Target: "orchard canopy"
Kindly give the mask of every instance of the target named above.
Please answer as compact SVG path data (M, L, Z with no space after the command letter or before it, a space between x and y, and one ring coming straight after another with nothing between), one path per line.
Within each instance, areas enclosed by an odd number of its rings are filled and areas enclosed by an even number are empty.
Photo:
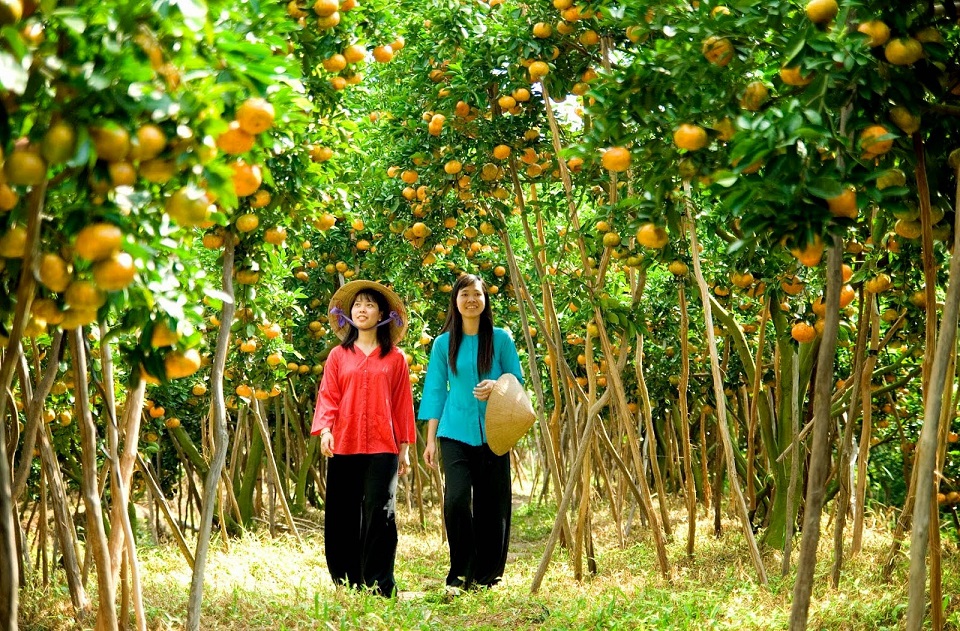
M459 272L479 274L488 284L497 324L513 331L540 421L513 453L558 512L544 565L557 543L577 549L590 539L591 500L608 505L620 523L631 506L642 512L664 576L671 572L663 541L682 536L695 555L695 514L728 507L744 532L759 582L767 582L761 555L797 547L792 625L804 627L823 513L835 521L834 576L860 548L865 514L892 507L897 541L911 535L910 561L891 550L890 564L910 564L909 628L938 617L940 535L955 538L960 472L956 337L960 274L957 195L960 148L960 28L953 0L665 1L629 0L404 0L94 1L0 0L0 533L0 618L16 627L17 594L49 547L58 550L75 609L97 608L98 625L116 625L115 599L123 577L136 577L136 548L128 503L161 504L191 568L198 607L208 540L214 528L233 536L264 519L263 483L278 491L270 525L296 532L295 515L323 506L325 464L308 429L325 357L336 342L325 311L335 289L352 278L381 280L403 295L411 315L404 350L415 397ZM441 480L420 464L401 484L423 504L438 501ZM92 605L79 570L78 545L96 568L97 604ZM689 518L684 533L675 532L663 499L682 496ZM188 525L199 535L193 550L179 534ZM82 500L82 541L71 514ZM54 517L32 521L37 504Z

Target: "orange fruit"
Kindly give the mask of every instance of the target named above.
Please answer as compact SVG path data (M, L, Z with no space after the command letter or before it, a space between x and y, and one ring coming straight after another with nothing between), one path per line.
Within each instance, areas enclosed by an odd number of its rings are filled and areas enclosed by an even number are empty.
M187 186L178 190L168 198L165 207L166 213L180 225L186 227L196 227L206 222L209 217L211 204L206 192L201 188L193 186Z
M687 264L682 261L675 260L670 262L668 266L668 270L672 274L676 276L685 276L689 270Z
M846 187L842 193L835 197L827 199L828 206L832 214L837 217L844 217L852 219L856 219L858 215L858 209L856 192L853 187Z
M50 298L43 298L39 297L35 298L31 306L31 313L35 316L41 319L50 325L56 325L61 323L64 317L63 313L55 301Z
M170 180L176 172L176 163L172 160L153 159L140 162L138 171L141 177L149 182L163 184Z
M543 22L538 22L533 26L532 33L535 38L542 39L549 38L552 34L553 30L551 25L547 23Z
M265 242L278 246L283 244L287 236L287 230L282 226L276 226L269 228L265 231L264 238Z
M250 232L256 229L259 225L259 217L253 213L245 213L236 218L236 228L241 232Z
M550 69L547 63L542 61L533 61L528 68L528 72L531 80L536 81L547 75Z
M366 56L366 49L362 46L358 44L353 44L346 47L343 52L344 57L348 63L357 63L363 61Z
M250 201L250 207L255 209L262 208L268 205L272 198L270 192L262 188L257 190Z
M169 327L166 320L158 320L154 326L151 333L150 344L152 348L160 348L173 345L177 343L181 337L178 331Z
M215 143L217 148L230 155L235 155L245 153L252 149L256 140L255 136L242 129L239 122L235 120L229 123L228 128L217 136Z
M97 310L94 308L77 308L71 307L64 311L60 327L65 330L69 330L95 322L97 317Z
M711 63L722 67L728 65L732 59L734 54L734 48L731 42L726 38L715 36L710 36L703 41L701 49L704 56Z
M673 137L674 144L679 148L694 151L701 149L707 145L709 140L705 129L698 125L683 123L675 131Z
M501 160L505 159L511 155L511 149L508 145L502 144L496 146L493 150L493 155L495 159Z
M796 322L791 329L791 337L798 342L803 343L808 343L814 341L817 336L817 331L813 326L806 322Z
M175 429L180 427L181 423L180 418L172 417L165 420L165 427L169 429Z
M386 63L392 60L394 55L394 51L390 44L375 47L372 52L372 54L375 60L380 63Z
M230 164L233 171L232 180L237 197L245 197L254 194L260 187L262 183L262 174L259 166L241 161Z
M799 66L795 66L791 67L781 67L779 71L779 75L784 84L792 86L805 86L811 83L813 79L813 75L812 71L806 75L802 74Z
M222 234L208 232L203 235L202 240L203 246L208 249L218 249L223 247L225 240Z
M147 161L156 158L166 147L168 141L166 135L158 125L152 123L148 123L140 127L136 133L136 142L132 149L132 157L137 160L142 161Z
M892 122L908 136L919 130L921 123L920 116L912 113L908 108L899 105L892 108L889 113L889 117Z
M630 167L631 161L631 156L630 152L627 148L620 146L615 146L607 149L603 154L601 162L604 168L612 172L621 172L625 171Z
M782 280L780 285L782 290L789 295L797 295L803 291L805 285L794 276L790 276Z
M805 244L801 247L792 249L791 252L805 267L814 267L820 264L824 250L824 245L820 236L815 236L813 241Z
M260 275L258 271L247 269L242 269L237 271L236 278L238 284L247 285L253 285L258 282Z
M333 151L331 148L324 146L315 146L310 149L310 156L312 161L317 162L324 162L333 157Z
M6 212L11 210L16 207L20 199L19 194L4 182L0 182L0 212Z
M330 213L323 213L314 223L314 225L318 230L325 231L334 226L337 220L336 216Z
M858 24L857 31L867 36L867 45L872 48L884 45L888 42L890 35L890 29L882 20L870 20Z
M176 379L192 375L201 367L201 358L197 349L188 349L184 351L175 351L167 354L164 358L164 364L166 375L168 379Z
M69 285L72 279L72 266L66 261L58 255L53 253L43 253L40 257L38 268L38 274L40 282L47 288L58 293L64 291Z
M77 235L74 250L75 254L81 258L93 262L100 261L111 256L121 248L124 236L122 230L116 225L105 222L99 222L85 226Z
M96 310L105 303L106 297L104 293L94 282L87 280L74 280L67 288L64 298L67 305L72 308L92 310Z
M805 7L805 12L808 18L815 24L822 24L827 23L833 20L839 12L839 8L836 0L810 0Z
M239 125L240 129L251 135L255 135L264 132L273 126L275 118L275 111L273 106L263 98L255 97L248 99L242 103L235 113L235 118Z
M346 68L347 64L347 59L341 54L337 53L321 62L324 69L330 72L339 72Z
M316 0L313 5L313 9L316 14L321 17L327 17L339 11L340 8L338 0Z
M660 249L667 245L669 241L669 237L665 229L651 222L643 224L639 227L635 235L637 242L645 247L653 249Z
M317 25L319 29L324 30L330 29L336 26L340 23L340 16L339 12L335 12L327 16L322 16L317 18Z
M111 183L114 187L123 186L132 186L136 183L137 175L137 171L131 162L125 161L117 161L108 164L108 172Z
M7 156L3 165L3 173L9 183L15 185L32 186L40 184L46 176L47 168L46 162L39 153L28 148L17 148Z
M97 285L105 291L116 291L126 288L133 280L136 274L136 267L132 256L126 252L116 252L110 257L96 263L93 267L93 278Z
M910 65L920 60L923 56L923 48L921 42L911 37L904 37L891 40L886 44L884 51L885 57L889 63L896 65Z
M882 125L871 125L862 131L860 135L860 145L864 152L864 156L875 157L887 153L892 147L893 143L893 139L881 139L882 137L890 134L890 131Z
M127 157L131 149L131 142L129 132L121 127L111 123L111 125L94 127L90 129L90 134L94 144L94 150L98 157L104 161L111 162L122 160Z
M740 100L741 107L749 111L757 111L769 99L769 90L761 81L753 81L747 85Z
M60 121L53 124L45 134L41 144L41 154L48 163L53 165L65 162L74 155L76 149L77 135L75 128L65 121Z

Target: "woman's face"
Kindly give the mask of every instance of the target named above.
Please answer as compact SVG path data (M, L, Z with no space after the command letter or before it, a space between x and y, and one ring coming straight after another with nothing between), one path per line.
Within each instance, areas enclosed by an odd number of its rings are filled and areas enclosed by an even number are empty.
M457 295L457 307L461 315L465 318L478 318L484 310L486 302L481 282L477 280L474 284L467 285L460 289Z
M351 318L359 330L367 330L376 327L380 320L381 316L381 311L374 297L366 293L360 292L355 298L351 310Z

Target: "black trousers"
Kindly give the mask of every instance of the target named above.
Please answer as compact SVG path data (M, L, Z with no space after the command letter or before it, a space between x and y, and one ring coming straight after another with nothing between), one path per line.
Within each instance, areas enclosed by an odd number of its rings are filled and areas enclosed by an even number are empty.
M394 570L398 538L395 510L398 475L398 455L389 453L380 454L336 455L328 460L325 517L325 556L332 579L337 584L345 583L355 588L368 587L385 596L391 596L395 590Z
M502 456L495 455L487 445L473 446L452 439L440 438L439 442L445 478L444 516L450 555L450 568L445 584L459 587L490 586L499 582L505 569L509 541L512 500L510 461L509 453Z

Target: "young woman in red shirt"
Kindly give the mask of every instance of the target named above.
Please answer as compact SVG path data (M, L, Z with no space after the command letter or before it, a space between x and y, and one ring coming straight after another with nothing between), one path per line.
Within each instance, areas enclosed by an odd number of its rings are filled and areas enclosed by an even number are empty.
M396 344L406 331L406 312L400 299L392 290L372 281L353 281L342 286L334 295L330 304L330 325L343 343L333 349L328 357L319 389L311 433L321 437L321 452L328 458L325 512L325 557L334 583L372 589L375 593L389 597L395 593L394 567L398 539L395 512L398 475L404 475L409 467L408 447L416 438L412 395L407 362Z

